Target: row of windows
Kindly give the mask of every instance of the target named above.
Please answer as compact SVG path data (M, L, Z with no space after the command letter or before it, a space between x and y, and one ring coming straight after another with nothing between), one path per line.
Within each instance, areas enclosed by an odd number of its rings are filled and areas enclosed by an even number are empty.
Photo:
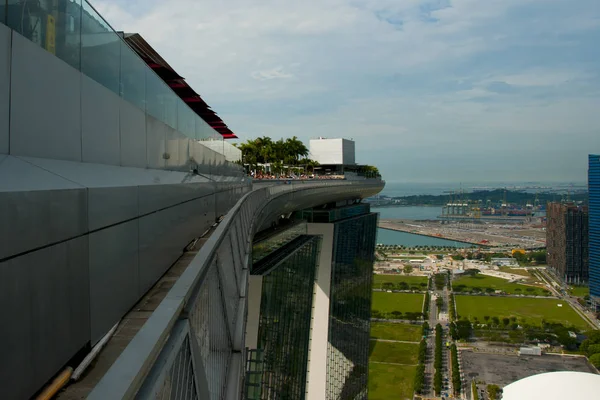
M251 354L253 359L249 365L247 391L247 399L301 399L305 394L313 294L313 287L316 273L320 242L320 236L311 236L309 240L268 274L263 276L258 337L258 349Z
M333 266L332 270L330 302L329 343L327 365L328 372L327 385L327 399L367 399L370 318L371 316L371 284L376 238L377 214L367 214L335 223L334 238Z
M590 295L600 298L600 155L589 155L589 162L588 178L589 190L589 271Z

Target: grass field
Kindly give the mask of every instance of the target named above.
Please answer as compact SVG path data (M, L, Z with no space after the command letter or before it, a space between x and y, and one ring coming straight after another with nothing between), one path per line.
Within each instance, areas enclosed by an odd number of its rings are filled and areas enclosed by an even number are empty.
M425 260L427 257L424 255L408 255L410 256L402 255L396 255L392 254L387 256L392 259L407 260Z
M582 297L582 298L589 294L589 286L571 286L573 287L569 291L572 295L578 297Z
M502 272L504 272L522 276L528 278L533 278L531 274L525 269L513 268L506 266L500 266L499 269Z
M422 283L426 285L428 281L428 278L423 276L417 276L395 275L389 275L375 274L373 277L373 287L378 289L382 283L388 282L396 284L404 282L410 286L418 286Z
M480 274L474 276L464 276L452 281L452 286L457 292L460 288L460 284L466 287L461 291L470 291L471 289L476 287L483 291L487 288L491 288L495 290L501 290L509 294L519 294L542 295L546 294L545 289L531 286L514 283L509 283L509 281L501 278L493 277Z
M566 326L573 325L578 328L585 330L589 329L589 325L575 312L567 302L556 299L540 299L532 298L475 296L455 295L457 315L473 320L476 316L480 322L484 323L484 316L503 318L504 317L510 318L512 316L525 319L528 324L540 326L542 319L549 321L561 323ZM562 307L558 307L557 304L562 304Z
M416 366L410 366L383 364L373 363L369 363L369 388L368 396L369 400L383 400L396 399L401 400L412 399L413 393L414 378L416 371Z
M372 340L370 343L370 361L376 361L381 362L402 364L411 365L418 363L418 354L419 344L402 343L379 341Z
M424 298L424 294L414 293L396 293L378 292L374 291L372 295L372 310L376 310L380 312L387 313L394 311L399 311L403 313L410 312L422 312L422 307Z
M415 325L395 323L372 322L371 327L370 336L373 338L404 341L410 341L417 342L421 340L422 327L419 325Z

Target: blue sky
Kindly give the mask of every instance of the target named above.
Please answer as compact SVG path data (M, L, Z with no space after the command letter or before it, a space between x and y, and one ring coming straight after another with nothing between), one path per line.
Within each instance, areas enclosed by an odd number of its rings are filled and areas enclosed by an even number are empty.
M587 153L600 153L600 0L297 0L293 1L257 0L95 0L93 4L117 30L141 33L211 106L243 140L265 135L277 138L295 135L304 140L317 136L353 138L357 143L357 162L377 165L387 180L411 182L468 181L586 181Z

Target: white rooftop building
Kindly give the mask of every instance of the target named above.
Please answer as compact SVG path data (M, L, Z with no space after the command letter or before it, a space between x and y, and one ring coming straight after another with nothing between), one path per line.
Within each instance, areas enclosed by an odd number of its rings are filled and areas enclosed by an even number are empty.
M310 139L309 146L310 158L322 165L353 165L356 163L355 158L355 142L351 140L341 138L329 139L320 137L319 139Z
M600 398L600 375L590 373L567 371L560 371L540 374L531 376L517 381L503 388L502 400L531 400L535 399L552 400L592 400Z

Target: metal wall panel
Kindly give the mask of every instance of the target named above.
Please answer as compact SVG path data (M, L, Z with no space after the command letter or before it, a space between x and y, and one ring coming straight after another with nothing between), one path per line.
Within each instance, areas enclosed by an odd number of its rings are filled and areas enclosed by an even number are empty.
M120 161L122 166L138 167L145 168L147 164L146 145L146 115L144 111L124 100L120 98L119 102L120 106L120 114L119 118L120 128L120 152L121 150Z
M0 264L0 282L4 283L0 292L0 304L6 305L0 308L0 318L7 325L0 329L0 351L2 361L0 365L0 384L2 388L2 397L8 399L18 399L29 398L69 360L79 350L85 346L89 339L89 314L88 257L87 238L79 238L15 258Z
M166 135L167 125L147 114L146 119L146 150L147 168L157 168L164 169L166 164L163 157L166 151Z
M81 73L58 58L14 31L12 37L10 133L10 154L15 155L81 161L81 112L80 101Z
M87 217L86 192L82 189L56 189L58 190L30 191L0 192L0 234L2 242L0 249L0 259L15 255L33 249L62 241L83 234L87 231Z
M119 96L83 74L81 80L82 137L82 160L85 162L115 165L120 165L120 151Z
M9 108L10 72L10 67L11 59L10 55L11 51L11 30L6 26L0 23L0 154L7 154L9 150Z
M138 295L142 296L165 271L176 258L172 248L172 240L170 236L171 224L173 211L169 209L148 215L139 219L139 288Z
M138 221L134 220L93 233L89 235L90 302L91 332L91 344L93 345L103 337L111 328L132 306L138 299L138 287L139 283L138 268Z
M201 142L194 141L192 144L192 156L194 160L198 167L198 172L206 176L210 174L210 170L207 159L208 155L208 148L201 144Z
M165 138L166 142L166 152L169 158L165 160L165 164L167 168L172 170L179 169L180 165L179 152L179 140L182 140L185 136L174 129L168 126L167 125Z
M139 296L143 295L182 253L185 246L194 238L199 236L208 229L214 221L214 214L209 212L205 214L199 211L211 205L210 195L206 198L198 199L148 215L139 219L139 240L140 246L139 267L140 289Z
M95 230L101 228L134 218L138 217L138 188L135 186L125 186L123 187L101 187L88 189L88 220L90 230Z

